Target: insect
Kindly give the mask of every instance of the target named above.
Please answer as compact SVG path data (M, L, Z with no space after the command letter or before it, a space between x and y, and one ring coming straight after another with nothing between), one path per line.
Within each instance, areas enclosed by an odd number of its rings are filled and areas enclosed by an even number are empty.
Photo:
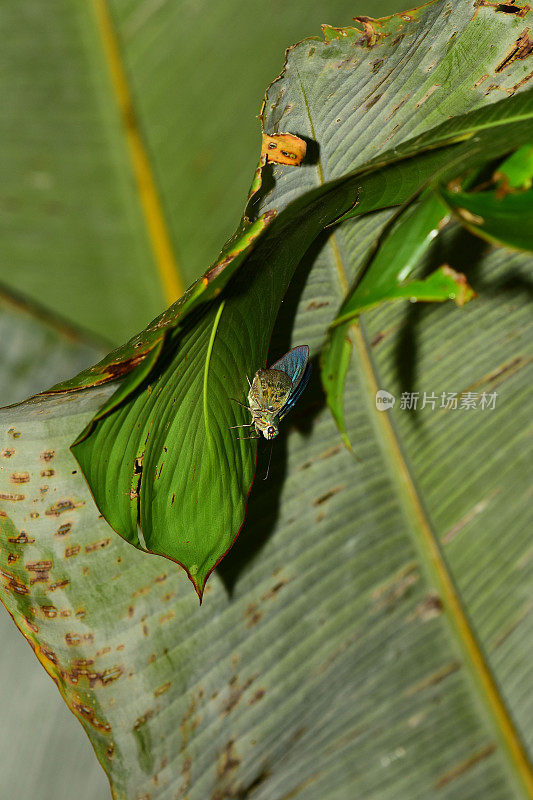
M309 346L301 345L292 349L280 359L268 368L260 369L256 372L252 382L249 381L248 406L241 404L251 412L252 420L249 424L232 427L255 427L256 435L242 438L259 438L262 434L269 441L278 435L280 422L294 406L304 390L309 380L311 369L309 362Z

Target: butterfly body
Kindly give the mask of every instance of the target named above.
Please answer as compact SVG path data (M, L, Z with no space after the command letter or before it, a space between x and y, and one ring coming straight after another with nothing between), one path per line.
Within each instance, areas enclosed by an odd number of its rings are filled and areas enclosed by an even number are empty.
M248 395L248 407L252 416L251 426L255 427L256 433L270 440L278 435L280 422L291 409L303 391L308 382L310 374L309 355L309 349L307 345L301 345L290 351L269 368L258 370L255 374Z

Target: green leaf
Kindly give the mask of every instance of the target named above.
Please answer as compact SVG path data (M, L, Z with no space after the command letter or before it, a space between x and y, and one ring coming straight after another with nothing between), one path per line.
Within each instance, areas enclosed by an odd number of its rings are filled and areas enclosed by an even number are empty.
M4 155L0 199L1 204L0 231L3 247L0 281L10 289L46 307L72 325L119 344L163 310L166 300L147 233L130 157L102 49L102 44L91 3L60 2L54 8L32 1L24 14L12 5L3 9L3 24L10 33L4 40L0 86L4 109L0 122L0 135Z
M522 250L533 251L533 189L515 194L505 194L503 197L499 196L498 190L486 192L454 192L441 185L438 190L440 196L454 216L471 232L492 243Z
M106 351L108 345L77 329L22 298L0 290L0 341L7 344L0 349L1 405L7 405L22 401L27 397L47 389L52 381L64 379L72 373L85 367Z
M113 528L135 546L170 557L185 567L200 597L210 572L231 546L241 526L254 473L256 444L238 440L229 428L249 420L233 400L245 401L246 377L266 362L267 348L281 300L301 258L322 229L354 207L358 214L404 200L414 191L408 182L399 188L398 180L410 163L441 147L452 171L461 162L474 163L505 152L525 140L533 111L533 95L529 92L471 112L418 135L347 174L323 183L326 170L333 177L352 150L353 166L361 163L356 121L362 122L360 108L354 105L343 151L328 153L327 126L337 123L326 115L323 132L311 121L325 103L324 57L336 65L354 52L349 37L342 43L304 42L292 50L283 76L268 90L263 117L264 130L273 131L281 124L275 99L282 94L291 107L290 125L300 136L320 139L320 160L298 168L277 166L269 171L274 185L256 183L250 205L264 230L257 235L246 215L238 232L219 260L179 303L104 363L105 370L128 369L157 343L163 348L151 372L138 371L80 435L72 447L100 509ZM356 90L361 62L367 72L369 56L363 51L362 61L355 60L343 79L342 92ZM427 24L444 13L441 4L434 4L412 23L411 36L425 37L421 19ZM409 74L413 67L398 48L385 41L391 63ZM426 109L408 117L410 132L428 126L433 119ZM100 368L78 377L77 386L103 379ZM457 112L481 100L459 95ZM387 197L388 174L384 166L402 170L394 176ZM415 175L426 181L428 165L425 161ZM456 25L468 27L471 21L458 12ZM405 32L406 21L398 18L392 24ZM388 141L387 136L381 143L373 141L374 154ZM435 58L442 54L439 42L433 44ZM450 160L448 147L458 141ZM450 293L450 281L446 276L445 292ZM312 96L301 81L313 87Z
M500 193L515 190L522 190L531 188L533 180L533 146L528 144L523 146L510 155L499 167L494 177L501 184Z
M413 271L427 251L439 230L447 221L447 208L433 191L428 189L424 192L419 200L408 204L391 222L382 235L373 254L369 258L362 277L349 292L330 328L321 357L322 380L326 393L327 400L345 443L351 449L345 427L343 407L344 403L344 390L352 345L349 336L350 325L361 313L385 301L408 299L412 302L420 301L441 302L450 298L461 306L475 295L464 277L446 265L440 267L424 280L409 280Z
M349 432L363 461L357 462L342 446L329 412L312 386L273 454L270 479L255 484L242 537L209 581L201 609L182 571L168 560L138 552L114 534L101 517L69 451L70 442L110 394L111 386L36 400L1 412L2 445L17 452L0 460L2 501L0 566L2 598L89 736L120 800L149 794L155 800L182 794L194 800L249 790L265 799L299 791L309 800L342 800L354 791L381 799L441 796L511 800L528 797L511 751L523 745L530 753L533 730L529 697L532 663L527 651L531 636L527 458L529 313L527 303L528 262L524 255L494 251L480 257L475 243L450 229L442 256L452 263L473 245L482 289L478 300L459 313L453 306L389 305L365 313L350 370L346 412ZM275 332L276 352L306 340L316 353L341 294L333 262L326 246L302 285L291 287ZM498 392L494 410L439 409L441 392ZM376 411L367 360L376 384L396 394L394 425L404 460L386 435L385 413ZM435 392L439 403L414 413L399 409L401 391ZM480 644L484 657L473 663L457 630L466 618ZM493 715L494 690L515 722L510 734L505 714ZM434 573L435 558L453 579L454 595ZM30 482L15 486L8 477L28 470ZM56 471L42 494L42 467ZM410 358L415 362L415 379L406 387ZM357 236L372 240L362 220ZM487 670L495 682L490 696L486 690ZM11 493L24 494L25 500L4 499Z

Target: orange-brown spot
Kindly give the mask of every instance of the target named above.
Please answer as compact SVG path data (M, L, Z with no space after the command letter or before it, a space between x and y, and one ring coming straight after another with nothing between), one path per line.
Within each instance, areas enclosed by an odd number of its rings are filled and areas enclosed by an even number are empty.
M72 523L65 523L61 525L60 525L54 535L54 536L58 537L62 537L67 535L71 531L72 527Z
M21 433L14 428L9 428L11 429L8 429L7 433L15 439L19 438L21 435Z
M306 154L307 147L306 142L302 139L289 133L281 133L269 135L264 133L262 135L262 146L261 155L266 156L268 161L281 164L296 166L301 164Z
M51 592L56 590L58 589L62 589L69 585L70 584L70 580L66 579L62 579L50 584L47 588L47 591Z
M19 595L25 595L29 594L29 590L22 580L6 570L0 569L0 574L5 581L4 586L5 589Z
M161 696L163 694L170 689L172 683L173 682L169 681L160 686L154 690L154 696L157 697Z
M45 469L40 472L40 476L43 478L47 477L51 477L55 476L55 470L53 469Z
M322 504L326 502L338 493L342 491L347 487L343 484L332 488L328 491L314 500L313 505L317 506Z
M461 663L453 661L410 687L405 693L405 697L410 697L417 693L433 686L439 683L450 675L456 672L461 668Z
M263 613L259 610L256 604L252 603L246 609L244 613L245 618L247 618L247 622L246 627L248 628L252 627L258 623L261 619L263 617Z
M25 495L12 492L0 492L0 500L10 501L13 502L17 502L21 501L25 499Z
M52 619L57 617L57 608L52 605L44 605L40 607L41 614L46 618Z
M23 615L22 618L27 628L36 634L40 631L37 625L25 615Z
M5 448L0 451L0 457L1 457L9 458L16 454L16 450L13 448Z
M85 501L81 501L75 502L70 499L67 499L58 501L45 511L45 514L49 516L58 516L63 513L67 511L71 511L76 509L85 505Z
M161 625L169 621L175 617L175 611L172 610L163 615L159 618L159 624Z
M10 565L14 563L20 558L20 554L8 553L7 557L7 561L8 565Z
M224 716L229 715L232 711L239 703L243 695L258 676L259 675L255 674L239 685L237 676L235 676L231 679L229 684L230 690L229 696L224 703L222 707L222 713Z
M47 450L43 451L40 455L40 459L46 462L50 461L54 458L55 454L55 450L50 449L52 450Z
M17 537L9 537L7 540L9 543L21 545L26 544L33 544L35 541L35 539L28 536L27 532L21 530L20 533Z
M149 710L139 717L138 717L133 726L133 730L137 730L145 724L150 718L154 716L154 709L149 709Z
M424 599L415 609L409 617L407 621L411 621L417 618L424 622L428 621L436 617L440 616L444 608L443 603L439 596L433 592L427 595Z
M530 56L533 52L533 40L529 35L529 28L526 28L514 43L507 54L495 69L495 73L500 73L517 60L523 60Z
M490 744L471 756L441 776L437 781L434 788L440 789L449 784L450 782L464 774L470 769L481 761L493 754L496 750L496 746L494 744Z
M69 558L79 554L81 550L81 545L72 545L74 546L67 547L65 550L64 556L65 558Z
M25 569L30 572L33 573L30 579L30 585L40 582L47 582L49 579L49 573L52 568L53 564L52 560L40 560L42 561L27 562L25 565Z
M259 701L263 698L265 694L265 690L263 689L258 689L251 698L248 703L249 705L253 705Z
M172 599L177 595L177 591L174 591L166 593L161 598L163 602L167 602Z
M264 601L275 597L278 593L290 580L286 579L280 581L273 586L261 599Z
M13 472L9 478L9 482L15 484L22 484L30 482L30 474L27 472Z
M102 732L107 734L111 732L111 726L106 722L99 720L94 709L90 706L83 702L79 698L73 701L72 706L75 712L76 712L91 725Z
M111 540L110 538L105 538L107 539L100 540L96 542L91 543L85 546L85 553L90 553L95 551L100 550L106 547L110 544Z

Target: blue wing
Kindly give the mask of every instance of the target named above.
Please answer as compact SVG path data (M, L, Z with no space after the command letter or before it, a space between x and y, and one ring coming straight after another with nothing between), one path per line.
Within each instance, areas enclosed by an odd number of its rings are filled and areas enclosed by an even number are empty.
M290 402L304 375L308 364L309 354L309 348L306 344L294 348L287 353L275 363L271 365L270 369L274 369L286 372L291 379L293 385L291 394L288 402Z
M304 373L300 377L297 387L293 389L286 403L280 411L279 416L280 421L286 416L296 403L300 397L307 385L311 374L311 364L307 363Z

